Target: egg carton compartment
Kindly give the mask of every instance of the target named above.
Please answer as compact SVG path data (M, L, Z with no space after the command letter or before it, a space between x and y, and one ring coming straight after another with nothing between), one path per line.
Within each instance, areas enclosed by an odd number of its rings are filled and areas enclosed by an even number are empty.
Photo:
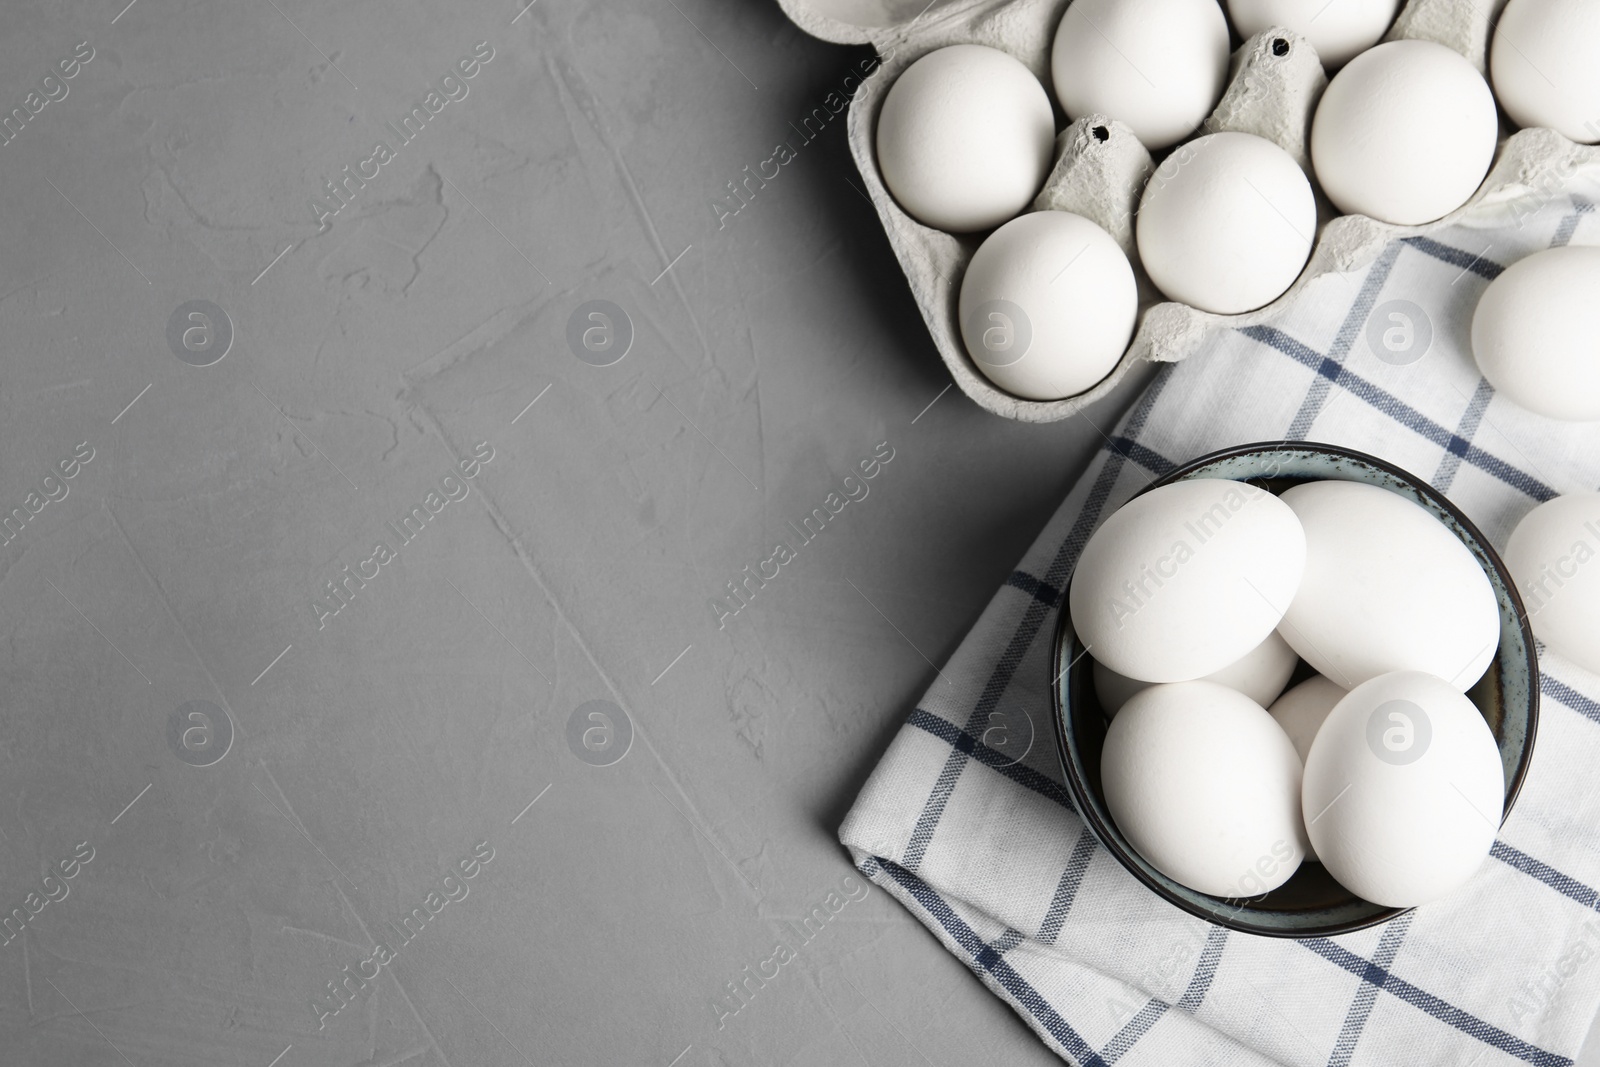
M876 159L876 123L888 90L907 67L927 53L954 44L982 44L1011 54L1037 76L1054 102L1050 68L1051 45L1068 0L778 0L788 17L809 34L834 43L872 45L883 62L857 89L848 114L850 149L941 358L962 391L991 413L1026 422L1056 422L1107 394L1141 362L1174 362L1191 354L1212 328L1245 326L1272 317L1303 288L1326 273L1355 271L1372 262L1389 242L1458 225L1497 225L1550 195L1580 170L1600 168L1600 146L1578 144L1548 128L1513 129L1504 122L1492 167L1472 199L1443 218L1418 226L1393 225L1361 215L1339 215L1322 194L1311 169L1308 146L1312 115L1328 79L1311 45L1292 31L1268 28L1235 49L1227 89L1205 124L1191 138L1222 131L1248 132L1277 143L1301 165L1318 193L1318 234L1308 262L1290 289L1264 307L1237 315L1218 315L1164 299L1144 274L1134 247L1134 216L1144 184L1163 167L1181 166L1186 141L1152 158L1127 127L1106 116L1086 115L1058 133L1054 168L1031 208L1073 211L1098 223L1127 251L1139 283L1139 316L1133 339L1114 369L1090 390L1065 399L1037 402L1012 395L993 385L968 355L957 316L960 287L968 262L988 233L951 234L922 225L902 210L887 189ZM1384 40L1419 39L1442 43L1463 55L1485 76L1491 32L1503 0L1480 7L1475 0L1408 0Z

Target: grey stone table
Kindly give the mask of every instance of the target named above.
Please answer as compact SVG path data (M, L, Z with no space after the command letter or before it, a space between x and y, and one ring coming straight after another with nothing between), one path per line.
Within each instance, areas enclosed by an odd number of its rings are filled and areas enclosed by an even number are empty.
M502 0L229 4L73 0L13 5L0 46L1 216L0 569L6 704L0 738L0 1062L23 1065L751 1064L1058 1062L899 906L853 879L835 828L900 721L1053 509L1137 382L1083 418L1038 428L993 419L950 389L845 152L843 119L802 133L797 125L868 55L806 39L766 0ZM736 1014L722 997L783 938L802 947ZM833 892L843 906L803 939L790 933ZM819 534L795 530L836 492L845 498Z

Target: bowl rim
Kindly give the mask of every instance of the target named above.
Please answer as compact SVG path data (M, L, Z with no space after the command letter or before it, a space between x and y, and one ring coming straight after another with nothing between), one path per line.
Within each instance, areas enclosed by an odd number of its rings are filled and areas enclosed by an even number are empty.
M1396 479L1451 517L1479 549L1506 591L1522 635L1529 694L1528 722L1523 747L1506 791L1501 827L1509 817L1527 775L1536 743L1541 696L1537 649L1525 605L1509 571L1497 550L1461 509L1430 484L1397 465L1364 452L1326 443L1288 440L1258 442L1232 446L1201 455L1156 478L1129 497L1127 502L1152 490L1185 479L1201 469L1229 459L1286 451L1317 453L1337 459L1366 464ZM1171 890L1130 859L1105 826L1068 752L1066 709L1061 695L1070 685L1074 660L1061 667L1069 645L1079 643L1072 627L1068 599L1073 574L1068 576L1058 599L1057 618L1050 656L1052 728L1065 783L1076 813L1098 842L1130 874L1165 901L1200 919L1234 931L1268 937L1303 939L1335 936L1382 925L1413 908L1385 908L1369 917L1345 920L1302 929L1289 929L1240 920L1247 911L1243 906L1230 917L1205 911Z

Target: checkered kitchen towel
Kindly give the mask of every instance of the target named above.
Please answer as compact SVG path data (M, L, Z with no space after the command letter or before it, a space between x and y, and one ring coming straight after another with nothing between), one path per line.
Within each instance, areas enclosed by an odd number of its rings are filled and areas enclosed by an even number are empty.
M1600 488L1600 426L1546 421L1496 397L1471 360L1468 328L1478 296L1504 266L1540 248L1569 242L1600 244L1600 181L1576 178L1520 223L1509 214L1394 244L1363 273L1324 277L1273 322L1218 333L1185 362L1163 369L1104 444L1066 500L902 727L839 832L859 869L910 909L1056 1052L1076 1065L1410 1065L1569 1064L1578 1055L1600 999L1600 680L1549 650L1542 652L1542 711L1535 756L1519 801L1480 871L1457 893L1377 928L1332 939L1280 940L1225 931L1166 904L1128 875L1082 826L1063 787L1050 725L1050 647L1067 580L1084 542L1101 520L1148 481L1195 457L1229 445L1286 438L1325 441L1373 453L1429 480L1465 510L1498 547L1528 509L1558 493ZM1411 343L1431 324L1426 354L1409 365L1379 358L1367 335L1374 319L1387 328L1395 299L1421 306ZM1018 736L1029 720L1035 736L1024 757Z

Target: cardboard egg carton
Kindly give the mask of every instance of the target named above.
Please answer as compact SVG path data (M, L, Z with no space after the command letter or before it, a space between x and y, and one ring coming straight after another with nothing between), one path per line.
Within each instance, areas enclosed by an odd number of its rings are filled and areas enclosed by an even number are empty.
M1440 220L1420 226L1397 226L1359 215L1339 215L1318 191L1319 231L1309 262L1290 290L1260 310L1223 316L1162 299L1139 267L1134 242L1134 215L1144 184L1158 168L1182 165L1182 143L1155 162L1127 127L1106 116L1084 116L1057 135L1055 167L1032 207L1073 211L1101 224L1128 253L1140 283L1140 318L1128 350L1108 376L1083 394L1056 401L1025 400L1002 391L983 375L966 351L958 319L959 288L968 263L986 234L954 235L924 226L905 213L888 192L877 164L875 138L878 116L889 87L911 62L938 48L963 42L991 46L1013 55L1033 71L1054 98L1049 62L1053 37L1068 0L778 0L785 13L806 32L833 43L873 45L883 63L860 87L850 104L848 133L851 151L941 357L961 390L992 413L1026 422L1053 422L1068 417L1109 392L1140 361L1173 362L1190 355L1212 328L1245 326L1273 315L1280 304L1323 274L1362 269L1394 239L1429 233L1457 223L1500 224L1554 195L1579 169L1600 169L1600 147L1576 144L1551 129L1504 130L1490 173L1468 203ZM1288 30L1270 29L1245 41L1233 56L1230 84L1199 135L1222 131L1250 132L1283 146L1313 178L1309 156L1310 119L1328 80L1311 45ZM1385 39L1429 39L1457 50L1487 76L1491 27L1504 0L1480 8L1477 0L1409 0Z

